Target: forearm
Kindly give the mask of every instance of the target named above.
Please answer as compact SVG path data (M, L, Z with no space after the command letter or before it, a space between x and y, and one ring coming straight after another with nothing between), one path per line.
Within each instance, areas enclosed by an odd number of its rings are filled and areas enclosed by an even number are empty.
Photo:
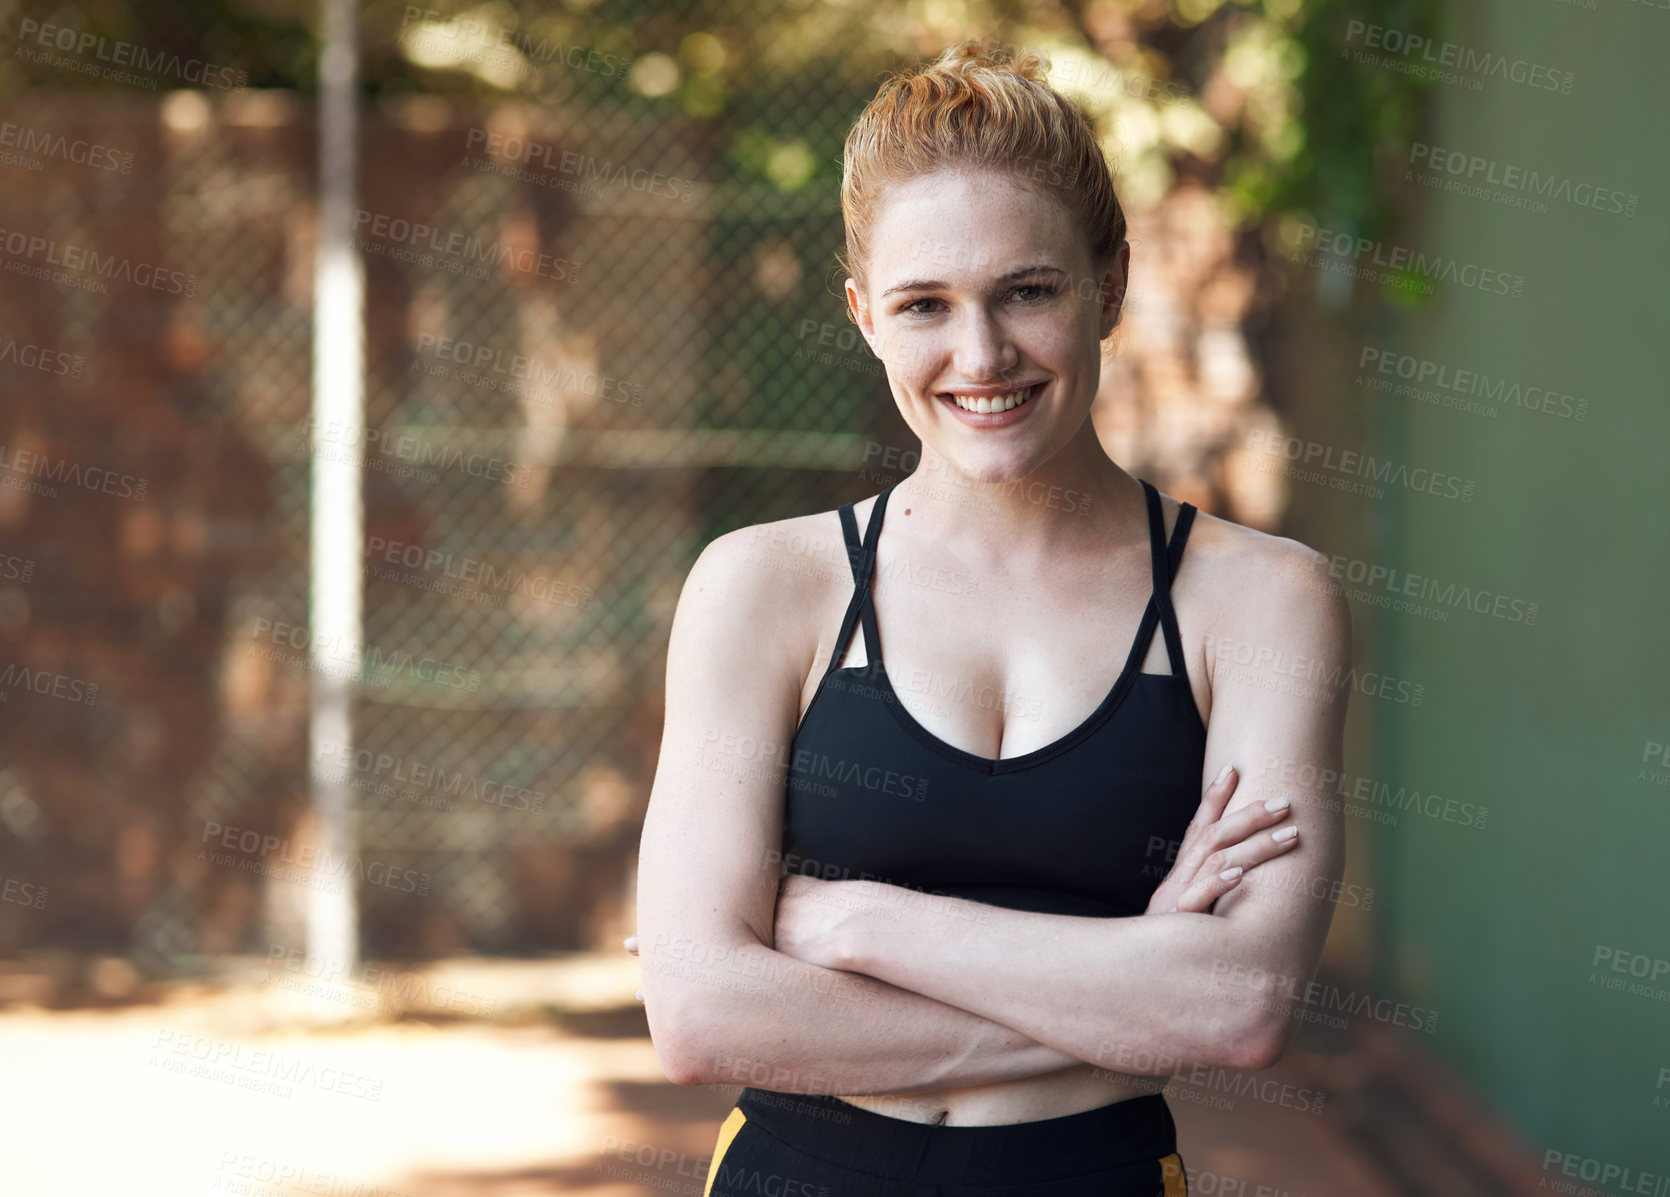
M1273 1020L1268 1005L1246 981L1254 968L1272 954L1223 917L1200 914L1107 918L1074 917L976 905L984 918L974 922L961 899L927 905L896 894L886 917L863 920L846 950L845 967L1013 1028L1072 1057L1117 1071L1133 1072L1131 1047L1140 1046L1148 1058L1242 1068L1263 1053Z
M676 1051L682 1083L748 1084L785 1092L849 1095L930 1092L1027 1078L1074 1066L1080 1059L968 1010L870 977L809 964L753 942L698 961L677 958L668 943L657 953L647 944L641 954L648 998L666 992L678 1006Z

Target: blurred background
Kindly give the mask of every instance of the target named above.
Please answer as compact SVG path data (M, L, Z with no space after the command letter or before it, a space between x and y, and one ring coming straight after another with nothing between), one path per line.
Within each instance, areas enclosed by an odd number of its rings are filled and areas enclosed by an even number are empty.
M1295 995L1296 1048L1269 1074L1168 1085L1195 1194L1667 1193L1670 1187L1670 923L1661 855L1670 833L1670 700L1664 594L1670 579L1663 318L1670 305L1670 161L1653 119L1666 109L1670 9L1622 0L1180 0L724 0L303 4L287 0L0 2L0 922L0 1106L8 1194L700 1194L717 1128L738 1089L666 1084L649 1043L629 955L638 835L656 765L668 624L688 566L715 535L873 495L913 467L916 446L840 299L840 152L846 130L882 78L972 34L1039 51L1101 129L1131 221L1132 292L1093 420L1113 459L1207 512L1303 541L1330 556L1352 599L1356 641L1345 777L1350 859L1318 988Z

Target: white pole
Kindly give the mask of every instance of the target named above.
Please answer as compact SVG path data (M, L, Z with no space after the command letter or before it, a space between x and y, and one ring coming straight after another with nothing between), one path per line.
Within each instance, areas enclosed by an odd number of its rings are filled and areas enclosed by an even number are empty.
M351 712L361 653L362 456L364 445L363 271L351 237L355 184L357 46L354 0L322 0L324 33L320 78L319 133L319 200L314 294L313 431L311 450L310 591L311 711L309 765L318 862L308 894L306 935L309 975L350 976L358 960L357 898L352 863L358 850L350 771L332 767L325 757L353 747ZM312 965L332 968L332 973L313 973Z

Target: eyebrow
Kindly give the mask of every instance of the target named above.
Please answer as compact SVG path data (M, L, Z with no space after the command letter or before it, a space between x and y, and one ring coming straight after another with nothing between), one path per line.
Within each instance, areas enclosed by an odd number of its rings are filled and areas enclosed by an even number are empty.
M899 291L944 289L949 285L939 280L912 279L904 281L887 288L881 293L883 297ZM1065 271L1050 265L1038 264L1025 267L1011 272L1001 277L998 282L1010 282L1034 274L1044 272L1065 275Z

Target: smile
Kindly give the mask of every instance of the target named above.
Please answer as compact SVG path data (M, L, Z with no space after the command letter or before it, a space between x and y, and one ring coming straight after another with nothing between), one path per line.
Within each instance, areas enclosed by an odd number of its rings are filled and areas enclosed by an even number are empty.
M945 393L944 397L948 398L964 411L979 414L1001 413L1023 405L1036 395L1044 384L1040 383L1025 389L995 396L974 398L954 393Z

